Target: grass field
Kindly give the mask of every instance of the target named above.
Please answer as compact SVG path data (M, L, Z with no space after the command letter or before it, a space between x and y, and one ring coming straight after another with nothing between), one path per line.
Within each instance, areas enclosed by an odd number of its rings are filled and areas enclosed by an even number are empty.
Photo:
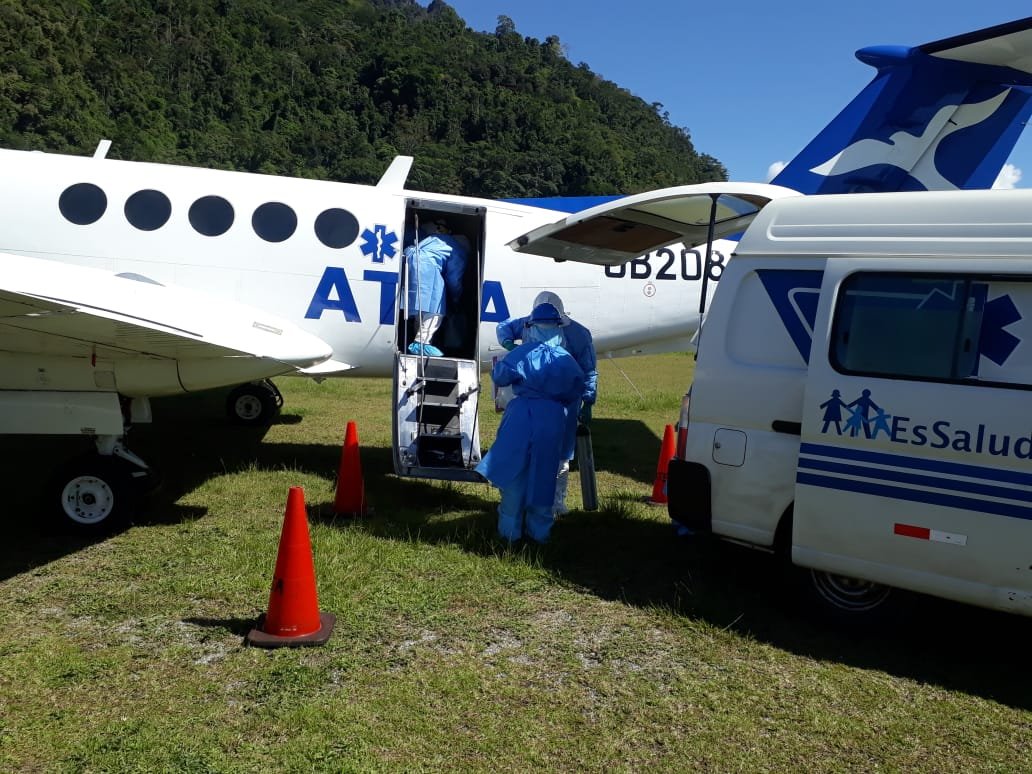
M602 510L573 512L558 523L548 546L507 549L495 538L496 491L482 485L399 480L392 474L388 380L281 381L285 413L265 434L226 425L219 394L156 403L156 424L134 430L133 448L163 469L166 483L131 527L103 539L87 540L56 533L44 518L39 461L70 450L64 441L4 438L5 534L0 543L0 770L5 771L1028 771L1032 769L1032 621L927 599L889 630L847 634L812 621L789 601L779 570L768 556L714 541L676 539L664 510L648 506L663 427L675 420L693 361L684 354L601 362L600 401L592 424ZM243 638L266 607L288 490L305 487L321 609L338 615L334 634L324 647L270 650L245 647ZM357 421L370 516L357 520L333 518L331 504L345 425ZM485 449L499 420L487 406L481 414ZM581 502L571 476L571 505Z

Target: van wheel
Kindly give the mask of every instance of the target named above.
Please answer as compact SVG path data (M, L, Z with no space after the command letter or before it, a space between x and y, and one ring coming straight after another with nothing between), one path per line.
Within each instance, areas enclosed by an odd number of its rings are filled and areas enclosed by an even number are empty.
M789 505L780 520L775 533L774 550L785 573L783 577L796 603L830 623L848 628L882 624L896 612L898 594L891 594L893 588L876 583L796 565L792 561L793 506Z
M813 569L805 569L803 572L810 596L816 604L819 612L826 616L843 623L865 622L883 618L887 614L892 596L892 588L876 583Z

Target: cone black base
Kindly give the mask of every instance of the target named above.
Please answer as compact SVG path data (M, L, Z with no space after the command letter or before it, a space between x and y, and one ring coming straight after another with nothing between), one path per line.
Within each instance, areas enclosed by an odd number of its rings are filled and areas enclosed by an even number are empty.
M248 634L245 639L245 644L266 648L312 646L325 644L331 635L336 618L334 613L320 613L321 628L310 634L297 636L281 636L269 634L263 631L266 615L262 614L257 621L255 627Z

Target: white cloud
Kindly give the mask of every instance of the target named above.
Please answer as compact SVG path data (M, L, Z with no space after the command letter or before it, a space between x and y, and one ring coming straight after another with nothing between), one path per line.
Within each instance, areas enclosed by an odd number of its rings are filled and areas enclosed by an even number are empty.
M787 166L787 162L781 161L777 161L769 165L765 182L769 182Z
M1022 177L1022 173L1021 169L1009 163L1004 165L992 187L994 189L1012 189L1017 187Z

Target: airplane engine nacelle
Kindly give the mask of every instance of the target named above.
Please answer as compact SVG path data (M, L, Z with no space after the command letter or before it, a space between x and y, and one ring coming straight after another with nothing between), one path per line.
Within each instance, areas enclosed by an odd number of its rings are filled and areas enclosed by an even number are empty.
M178 361L179 380L185 391L196 391L215 388L229 384L239 384L294 372L294 368L280 361L267 358L235 357L224 357L208 359L186 360Z
M131 397L159 397L211 389L231 384L239 384L281 374L292 370L289 366L276 360L245 357L223 357L186 360L134 360L120 361L115 364L115 384L119 393Z
M112 363L98 361L93 365L90 358L10 352L0 353L0 390L54 390L87 392L100 391L115 391L115 380Z

